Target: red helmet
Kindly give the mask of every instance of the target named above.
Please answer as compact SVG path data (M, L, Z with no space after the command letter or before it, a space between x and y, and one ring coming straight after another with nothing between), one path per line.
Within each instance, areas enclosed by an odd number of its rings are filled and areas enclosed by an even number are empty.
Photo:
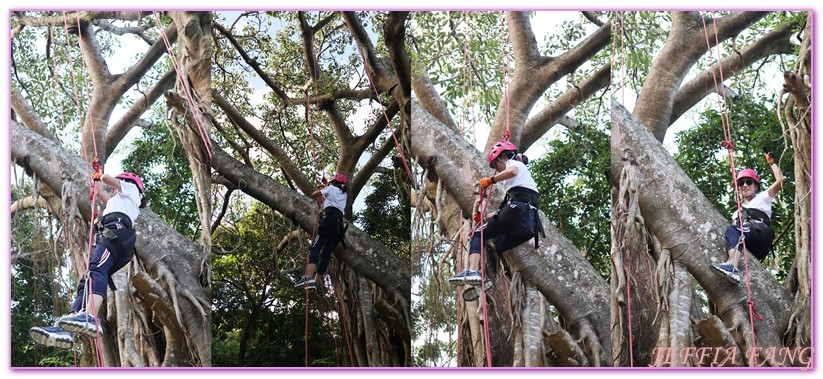
M760 187L760 180L753 169L748 168L740 171L737 176L736 180L738 181L741 179L745 178L749 178L753 179Z
M337 173L332 179L332 181L336 181L345 185L348 186L348 182L347 178L344 174L340 173Z
M131 180L135 182L140 192L140 193L144 193L144 186L140 177L133 173L129 172L124 172L115 176L118 179L127 180Z
M508 141L502 140L494 144L490 149L488 153L487 159L489 164L489 167L494 168L492 162L496 160L503 151L512 151L517 152L516 146Z

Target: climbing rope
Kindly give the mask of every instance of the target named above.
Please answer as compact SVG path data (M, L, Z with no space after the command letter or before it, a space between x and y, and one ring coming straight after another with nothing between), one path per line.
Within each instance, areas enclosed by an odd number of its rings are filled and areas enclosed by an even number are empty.
M390 119L387 114L385 106L380 98L380 93L376 87L376 85L370 73L369 66L362 49L358 48L358 51L364 63L364 70L369 80L370 85L374 92L377 100L381 107L382 112L389 128L404 167L413 186L415 181L410 169L408 163L402 150L402 146L399 142L394 132Z
M506 23L501 28L502 42L501 40L502 53L504 61L504 89L505 123L506 129L502 136L505 141L509 141L511 133L510 132L510 90L509 57L509 53L508 49L510 42L510 37L509 33L502 33L503 30L506 30ZM506 13L506 18L509 26L511 23L511 14L507 12L500 13L501 23L503 13Z
M88 83L84 78L84 85L86 89L86 95L88 99L88 110L86 113L91 129L91 137L95 154L94 159L89 159L88 150L86 144L86 133L81 120L81 143L87 168L87 172L90 185L90 198L91 214L87 252L84 257L85 271L84 275L87 282L84 287L83 306L88 304L91 297L92 312L96 322L97 336L93 341L98 368L104 364L102 353L102 340L99 331L99 319L91 296L92 278L88 275L90 266L90 260L92 253L92 245L94 241L94 221L98 215L95 209L95 203L96 187L92 177L94 172L101 172L101 168L96 154L97 150L96 139L94 128L93 117L91 113L91 93L88 87ZM73 68L74 64L72 56L71 45L71 39L68 30L69 26L65 11L63 14L64 29L66 37L69 61L69 65ZM82 114L78 92L77 80L74 69L72 72L72 79L76 105L78 108L78 114ZM81 54L81 65L83 69L87 69L85 62L82 58L82 47L79 46L79 41L82 37L82 30L79 17L77 20L78 36L78 49Z
M488 310L485 292L485 274L486 270L485 263L484 238L484 232L485 226L480 227L480 256L481 260L480 264L481 274L481 281L479 291L484 316L483 320L485 355L486 355L487 367L492 367L492 362L490 338L489 327ZM481 215L480 220L475 227L478 225L485 224L486 209L488 202L488 197L483 194L491 189L486 189L480 191L479 198L480 213Z
M341 319L343 328L343 333L345 338L350 360L350 366L354 368L355 363L349 338L349 334L347 326L347 321L342 293L341 284L337 282L332 283L340 310Z
M198 104L193 97L189 82L182 70L182 65L179 63L171 45L170 41L162 26L160 18L157 11L153 11L153 15L161 32L162 41L163 40L170 58L171 62L176 73L178 84L182 90L188 105L191 110L193 118L197 127L203 146L207 153L209 158L212 158L211 141L206 130Z
M721 146L727 149L728 153L737 209L738 221L741 235L740 240L743 246L743 257L745 269L747 296L747 303L749 310L752 345L753 351L757 351L756 340L756 335L754 329L754 319L763 320L753 307L755 306L752 296L747 250L745 245L743 216L738 183L737 182L733 151L734 145L731 134L731 125L726 93L725 90L721 58L720 45L715 17L712 17L717 55L717 64L720 77L720 83L718 84L717 76L712 68L712 75L714 79L715 92L722 104L721 115L721 122L725 140L721 142ZM704 15L701 13L702 22L707 44L708 51L711 52L711 45ZM757 366L757 354L753 354L754 365Z

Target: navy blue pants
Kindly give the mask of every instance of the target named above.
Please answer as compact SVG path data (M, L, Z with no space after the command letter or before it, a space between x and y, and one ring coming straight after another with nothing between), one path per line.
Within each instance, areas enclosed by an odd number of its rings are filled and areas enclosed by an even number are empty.
M95 236L95 245L90 258L88 272L78 281L77 294L72 304L70 311L72 313L85 309L86 303L85 293L87 280L91 279L91 292L101 296L105 299L107 295L107 285L111 275L129 263L134 254L134 247L136 240L136 232L120 221L114 220L105 223L104 227L111 230L118 237L112 240L108 239L98 232Z
M342 240L343 234L343 214L339 209L332 207L327 207L324 211L318 227L317 235L310 249L309 263L317 265L316 274L325 275L333 251L337 245Z
M523 243L534 237L535 233L535 222L537 209L524 202L514 200L503 206L497 214L488 220L474 232L471 238L470 247L470 254L480 253L481 231L482 228L482 239L485 240L495 239L495 247L498 254L502 253Z
M775 236L771 229L764 223L755 221L751 223L747 222L743 224L743 234L745 237L745 243L746 249L752 253L757 259L762 261L769 253L772 249ZM725 232L726 251L733 249L743 252L743 246L740 240L741 233L739 225L729 225Z

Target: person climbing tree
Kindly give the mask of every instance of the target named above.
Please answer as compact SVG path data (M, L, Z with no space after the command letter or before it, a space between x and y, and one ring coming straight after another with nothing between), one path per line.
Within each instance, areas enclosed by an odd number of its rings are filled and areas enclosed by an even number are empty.
M34 327L30 329L30 335L34 341L44 345L67 349L71 348L73 340L73 333L80 333L93 338L104 333L98 322L98 313L107 294L107 283L112 284L111 275L129 263L133 257L136 240L136 234L133 228L133 222L138 217L140 208L145 208L147 200L144 194L144 187L141 177L127 171L114 177L96 172L91 176L95 183L95 194L106 205L102 215L95 225L96 230L93 247L86 272L78 282L77 293L68 315L60 317L53 327Z
M505 140L500 140L490 148L487 158L490 167L496 170L497 174L479 180L481 191L496 183L502 183L507 193L496 212L487 215L485 222L475 230L471 237L469 256L469 268L450 278L449 282L458 285L466 284L477 285L481 283L480 257L481 231L483 240L495 239L495 250L500 254L523 243L533 237L537 247L538 233L545 234L537 211L539 196L536 184L527 169L528 158L524 154L519 154L515 145ZM475 222L481 222L481 213L475 212L472 217Z
M770 152L766 154L766 159L775 177L775 181L765 192L760 192L761 182L754 170L749 168L741 170L738 174L736 180L742 198L743 216L742 237L738 211L733 214L732 224L726 228L725 237L725 246L728 253L728 261L718 264L712 264L711 268L717 273L736 283L740 282L738 262L744 249L743 243L745 240L745 250L750 251L757 259L762 261L772 249L775 236L770 227L770 219L772 212L772 203L778 192L783 186L784 178L773 154Z
M347 191L348 181L346 176L338 172L327 185L321 184L318 189L310 195L315 198L323 197L323 213L318 225L317 234L310 250L309 259L305 269L305 275L296 282L295 287L301 287L306 286L315 290L315 283L325 275L333 250L342 239L345 229L343 218L345 208L347 201Z

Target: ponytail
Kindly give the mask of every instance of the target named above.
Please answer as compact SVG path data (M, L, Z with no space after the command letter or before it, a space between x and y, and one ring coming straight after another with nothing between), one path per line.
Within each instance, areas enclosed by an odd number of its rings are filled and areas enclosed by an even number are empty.
M515 155L514 159L519 161L523 163L524 165L528 165L529 161L529 158L524 154L519 154Z

